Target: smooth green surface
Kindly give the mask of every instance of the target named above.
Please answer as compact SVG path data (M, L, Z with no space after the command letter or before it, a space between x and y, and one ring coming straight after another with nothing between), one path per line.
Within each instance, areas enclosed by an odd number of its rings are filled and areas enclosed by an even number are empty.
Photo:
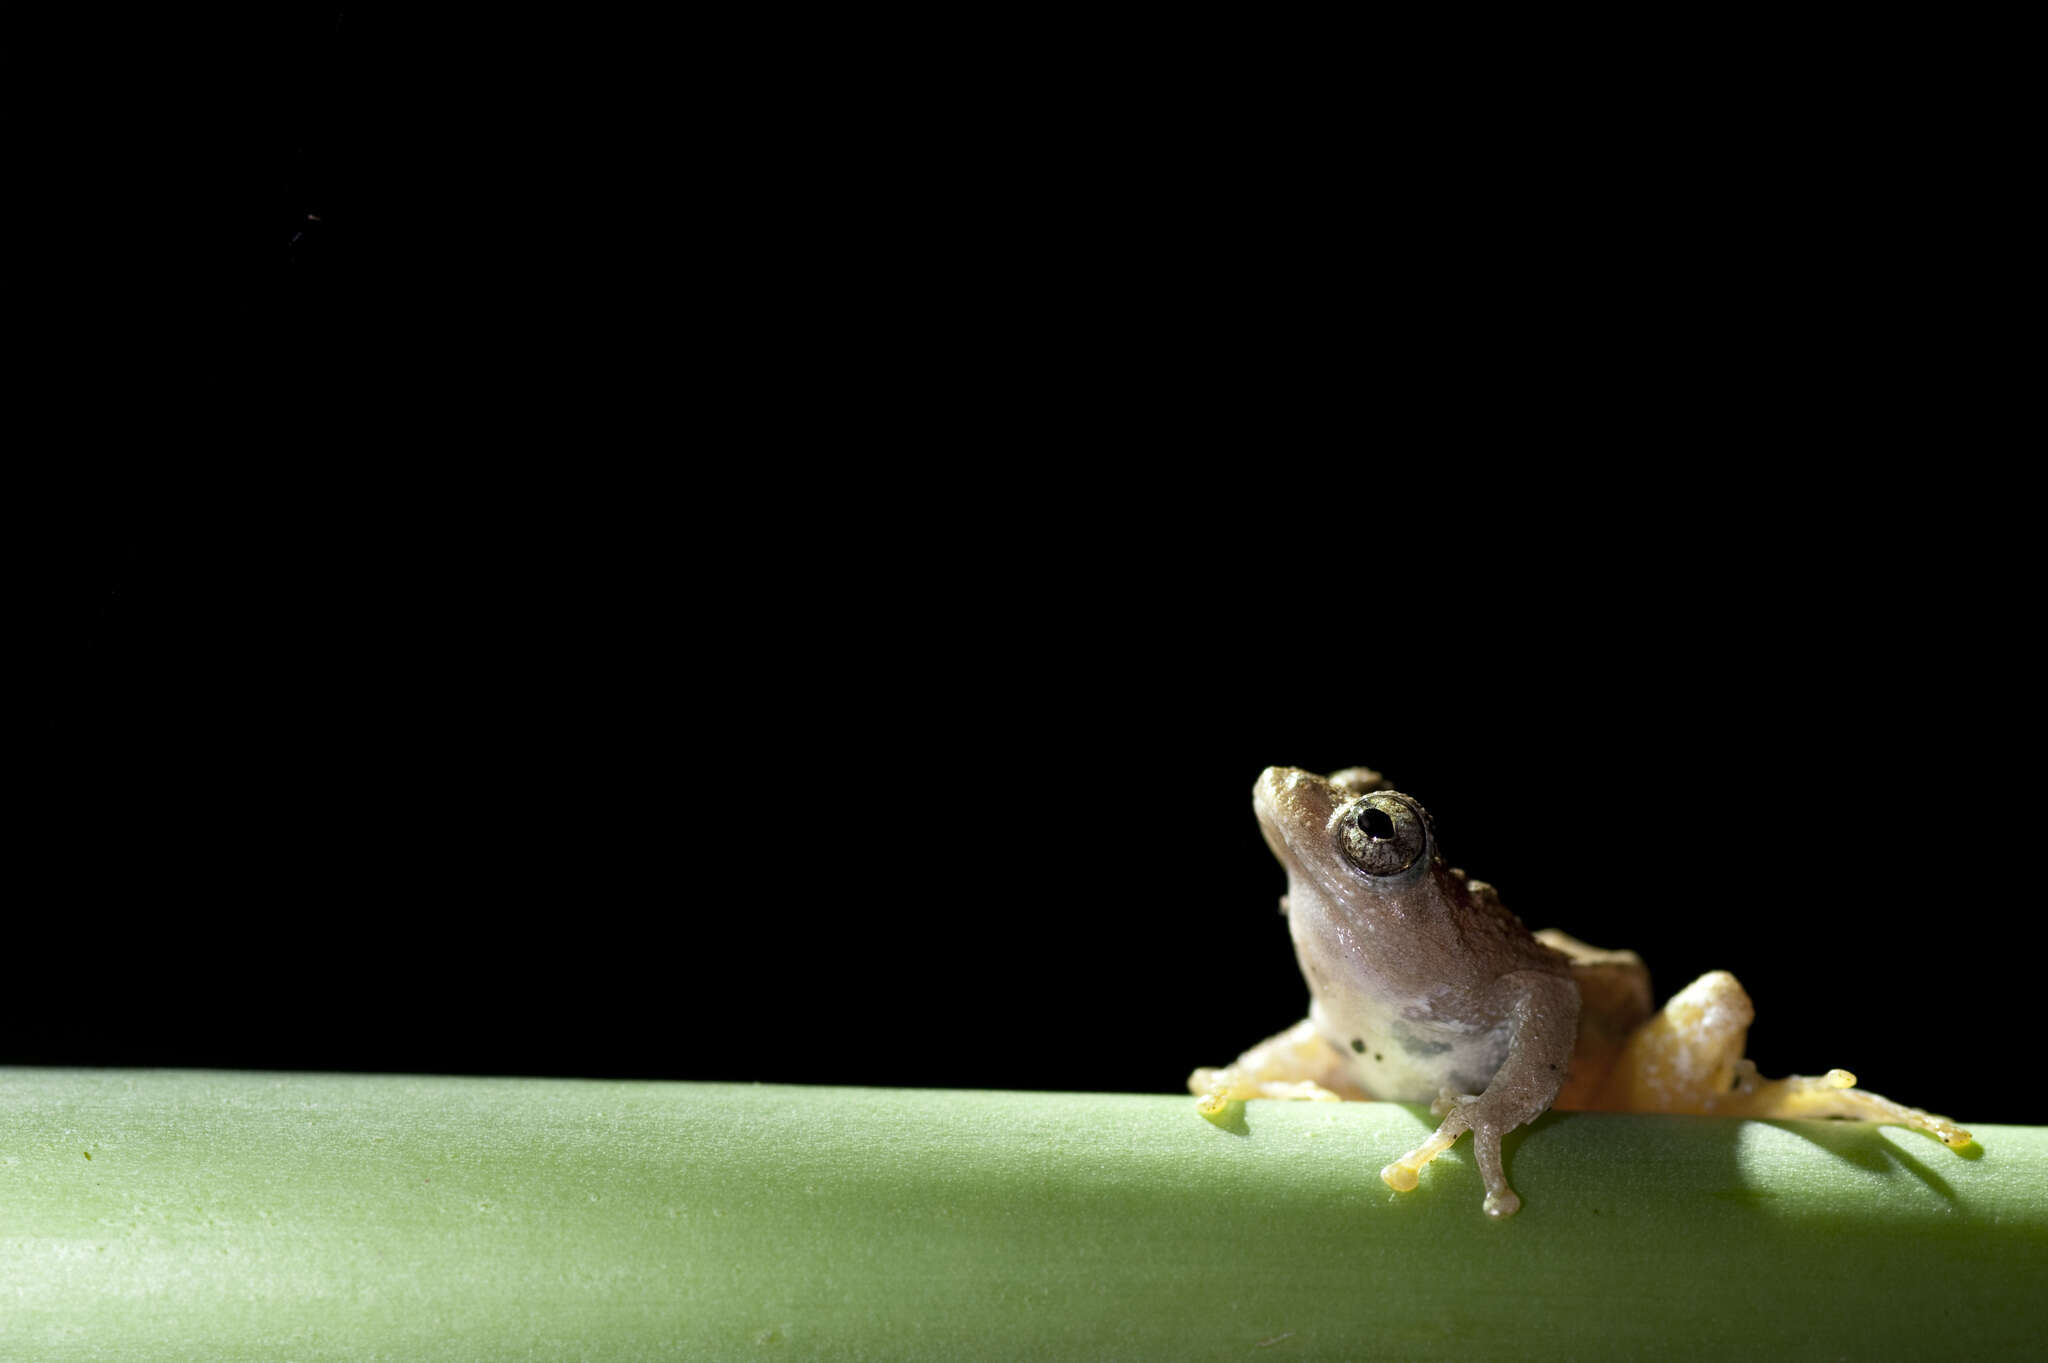
M1202 1122L1186 1097L151 1071L0 1070L0 1359L253 1359L1207 1359L1739 1356L2038 1356L2048 1324L2048 1129L1981 1126L1978 1158L1959 1158L1923 1135L1856 1125L1556 1113L1508 1141L1508 1172L1527 1204L1516 1218L1490 1222L1464 1144L1430 1167L1418 1192L1394 1195L1375 1173L1428 1129L1420 1109L1377 1104L1251 1104L1231 1131Z

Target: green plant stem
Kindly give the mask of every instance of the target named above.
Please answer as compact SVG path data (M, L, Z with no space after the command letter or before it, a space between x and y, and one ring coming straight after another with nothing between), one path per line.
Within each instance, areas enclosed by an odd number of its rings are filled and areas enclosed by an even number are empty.
M1508 1173L1527 1205L1511 1220L1487 1219L1466 1142L1430 1166L1415 1193L1393 1194L1376 1173L1433 1125L1421 1109L1383 1104L1252 1103L1228 1129L1201 1120L1186 1097L160 1071L0 1070L0 1358L137 1360L921 1358L1486 1358L1810 1355L1815 1357L2033 1356L2048 1332L2048 1129L1981 1125L1974 1159L1897 1128L1556 1113L1508 1141Z

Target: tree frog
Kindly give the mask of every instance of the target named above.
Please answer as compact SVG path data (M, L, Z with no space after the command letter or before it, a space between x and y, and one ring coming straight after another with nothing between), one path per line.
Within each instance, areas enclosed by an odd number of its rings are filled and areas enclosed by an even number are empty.
M1233 1102L1251 1098L1425 1102L1443 1119L1431 1138L1380 1171L1397 1192L1416 1188L1420 1171L1467 1130L1472 1131L1487 1215L1505 1218L1522 1205L1502 1171L1501 1137L1551 1108L1779 1117L1840 1117L1914 1127L1959 1150L1973 1138L1953 1122L1857 1088L1850 1072L1765 1080L1743 1053L1754 1007L1733 974L1709 971L1653 1012L1647 969L1635 952L1597 949L1555 930L1530 933L1490 886L1446 864L1426 809L1371 770L1354 767L1328 777L1279 766L1262 772L1254 788L1254 810L1267 843L1288 874L1288 894L1280 901L1312 999L1307 1019L1248 1050L1231 1066L1197 1069L1188 1081L1203 1116L1222 1121Z

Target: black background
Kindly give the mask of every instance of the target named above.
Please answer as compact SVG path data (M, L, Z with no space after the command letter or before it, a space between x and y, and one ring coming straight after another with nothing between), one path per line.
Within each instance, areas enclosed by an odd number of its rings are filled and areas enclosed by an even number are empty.
M1305 1001L1248 797L1263 765L1377 766L1431 808L1448 853L1531 923L1644 953L1662 997L1706 968L1734 969L1759 1006L1751 1052L1768 1074L1846 1066L1879 1092L1971 1121L2048 1121L2028 1074L2035 984L2033 557L2023 506L1992 463L1980 387L1999 370L1902 286L1874 295L1830 189L1749 185L1771 213L1702 225L1629 158L1448 201L1384 190L1361 212L1299 105L1242 134L1243 97L1201 82L1075 116L1072 93L908 143L903 128L956 127L964 99L797 102L757 85L747 118L699 97L699 62L657 81L464 58L482 74L450 94L451 46L323 10L277 29L257 65L272 116L175 184L175 202L207 210L163 231L213 273L197 386L167 384L165 431L254 462L100 485L36 582L25 883L0 1058L20 1063L208 1065L1166 1092L1301 1015ZM123 265L140 281L186 274L167 248Z
M1828 610L1730 608L1713 569L1642 598L1621 564L1524 561L1514 579L1460 582L1447 598L1403 562L1311 551L1271 530L1247 536L1232 571L1207 575L1155 542L1142 563L1036 539L924 548L897 572L841 542L790 555L775 589L725 598L739 572L660 539L623 551L605 535L367 545L323 534L315 548L116 540L81 570L76 686L57 715L56 878L31 918L45 931L7 1005L12 1061L611 1075L868 1084L1162 1090L1299 1016L1305 997L1274 900L1284 887L1249 814L1250 781L1268 760L1323 768L1369 760L1429 804L1452 860L1494 881L1525 920L1644 952L1663 995L1706 968L1735 969L1759 1004L1751 1054L1771 1073L1847 1065L1880 1091L1981 1121L2041 1115L2015 1076L2033 961L2022 817L2012 808L2018 665L1991 645L1980 668L1937 666L1897 648L1891 587L1841 594Z

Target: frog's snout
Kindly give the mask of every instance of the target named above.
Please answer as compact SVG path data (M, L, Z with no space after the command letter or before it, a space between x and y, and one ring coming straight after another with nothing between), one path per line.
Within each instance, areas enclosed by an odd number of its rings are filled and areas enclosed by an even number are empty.
M1321 776L1302 769L1290 767L1267 767L1255 782L1253 796L1254 809L1269 845L1277 854L1290 831L1322 828L1341 800L1337 791Z
M1254 784L1253 795L1254 808L1263 826L1270 825L1281 810L1283 802L1300 778L1309 774L1297 768L1269 766L1261 772Z
M1299 768L1271 766L1261 773L1254 786L1254 802L1256 808L1277 810L1302 799L1304 794L1327 801L1332 792L1330 785L1321 775Z
M1282 791L1294 789L1302 781L1316 781L1322 779L1303 769L1293 767L1269 766L1261 772L1254 789L1255 799L1264 796L1271 797Z

